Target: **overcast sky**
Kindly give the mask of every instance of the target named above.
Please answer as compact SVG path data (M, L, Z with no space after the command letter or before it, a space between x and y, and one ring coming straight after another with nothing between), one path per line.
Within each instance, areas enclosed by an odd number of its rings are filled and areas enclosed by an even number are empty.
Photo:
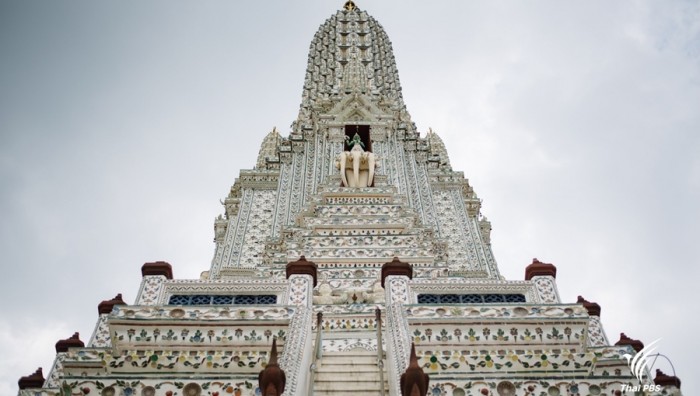
M98 303L121 292L130 304L136 296L143 262L162 260L172 263L176 278L196 278L209 267L213 252L213 219L223 210L219 203L242 168L253 168L261 139L275 126L285 135L298 112L309 44L318 26L343 5L343 1L185 2L159 1L0 1L0 249L2 314L0 318L0 395L17 393L17 379L41 366L47 375L54 358L54 343L78 330L86 342L95 327ZM562 301L574 302L578 294L601 304L603 325L612 343L624 332L647 343L659 338L658 350L672 359L687 395L698 394L697 368L691 352L697 353L698 308L692 290L698 286L700 251L700 5L699 1L512 1L356 1L383 25L392 41L407 108L422 134L431 126L445 141L455 170L463 170L483 202L483 213L493 222L492 246L502 274L518 281L533 257L556 264ZM668 363L657 365L670 373Z

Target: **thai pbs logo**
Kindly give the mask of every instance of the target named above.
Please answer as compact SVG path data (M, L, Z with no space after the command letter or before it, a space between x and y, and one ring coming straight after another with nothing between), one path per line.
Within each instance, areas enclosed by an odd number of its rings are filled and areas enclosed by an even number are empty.
M648 367L650 355L656 347L655 344L662 339L657 339L646 346L640 351L633 356L629 354L624 354L623 356L627 361L633 375L643 384L643 376ZM656 385L652 384L647 384L636 386L632 386L628 384L623 385L622 390L627 392L650 391L654 391L658 392L662 389L660 385Z

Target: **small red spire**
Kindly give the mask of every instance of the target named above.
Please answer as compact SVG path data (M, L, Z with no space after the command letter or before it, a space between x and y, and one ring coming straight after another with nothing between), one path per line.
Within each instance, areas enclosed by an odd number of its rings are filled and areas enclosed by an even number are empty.
M63 352L67 352L69 348L74 347L79 347L81 348L85 346L83 341L80 340L78 332L75 332L72 336L66 339L59 340L55 345L56 352L59 353Z
M283 370L279 366L277 362L277 355L276 338L273 338L269 361L264 369L260 372L258 377L259 383L259 387L263 392L263 396L279 396L284 392L286 381L286 376Z
M626 336L624 332L620 334L620 338L615 344L616 346L620 346L629 345L637 352L641 351L644 347L644 344L639 340L633 339Z
M276 337L273 337L273 342L271 347L270 358L268 364L268 365L273 364L273 365L277 365L277 354Z
M415 350L415 346L412 342L411 348L411 352L409 360L409 364L405 372L401 375L400 382L401 396L426 396L428 390L429 380L429 376L423 372L422 368L418 364L417 358Z
M417 356L415 350L415 346L413 342L411 346L411 351L409 359L409 366L407 367L415 368L419 368Z
M681 380L676 376L667 375L659 369L656 370L656 375L654 379L654 383L663 387L674 386L679 389L681 388Z
M384 287L386 277L391 276L405 276L412 280L413 272L412 266L408 263L400 261L398 257L394 257L392 261L387 263L383 264L381 271L381 286Z
M292 262L288 263L286 267L286 275L287 279L292 275L312 275L314 288L317 284L317 265L311 261L307 261L304 255L302 255L299 260Z
M173 275L172 266L168 263L164 261L158 261L154 262L150 262L144 263L141 269L142 276L154 276L161 275L166 277L166 279L173 280Z
M43 376L42 368L40 366L33 374L26 376L21 377L18 381L18 385L20 390L25 389L35 388L39 388L43 387L45 380Z
M590 316L596 316L600 317L601 312L601 308L600 305L594 302L590 302L585 299L581 296L578 296L577 303L578 303L584 306Z
M551 276L556 279L557 268L553 264L540 262L537 258L533 258L532 263L526 267L525 274L525 280L530 280L536 276Z
M119 305L127 305L122 298L122 294L120 293L112 299L103 301L98 304L98 314L110 314L114 306Z

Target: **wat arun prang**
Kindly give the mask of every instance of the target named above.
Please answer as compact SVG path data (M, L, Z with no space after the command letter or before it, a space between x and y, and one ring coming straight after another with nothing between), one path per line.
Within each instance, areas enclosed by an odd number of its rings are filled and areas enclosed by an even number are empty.
M535 260L524 269L524 280L504 280L500 274L490 244L491 223L480 213L481 202L462 172L452 169L445 145L432 130L421 136L405 107L390 40L380 24L351 1L324 22L312 40L299 114L286 137L274 130L264 137L254 169L242 170L224 201L224 212L214 222L216 248L210 269L198 279L175 279L170 263L144 263L140 290L132 305L119 295L99 303L96 329L85 343L77 333L56 343L57 356L50 369L21 378L19 395L261 395L260 384L265 383L265 393L290 395L401 394L401 378L408 368L413 344L416 355L410 370L420 369L428 377L413 389L433 395L622 395L645 389L651 395L680 395L680 382L675 376L649 372L633 358L645 345L625 336L610 341L602 327L600 306L584 299L560 302L556 281L556 266Z

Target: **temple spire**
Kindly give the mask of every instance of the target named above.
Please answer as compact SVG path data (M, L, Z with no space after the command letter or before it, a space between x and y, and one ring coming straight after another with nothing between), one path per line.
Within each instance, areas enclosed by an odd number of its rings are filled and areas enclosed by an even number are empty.
M295 124L298 128L309 127L321 116L320 112L337 109L352 98L363 97L364 106L376 106L391 112L400 112L395 117L402 120L411 120L404 105L391 42L381 25L365 11L358 8L352 0L344 2L343 8L326 20L319 28L312 41L309 53L300 109L298 118Z

